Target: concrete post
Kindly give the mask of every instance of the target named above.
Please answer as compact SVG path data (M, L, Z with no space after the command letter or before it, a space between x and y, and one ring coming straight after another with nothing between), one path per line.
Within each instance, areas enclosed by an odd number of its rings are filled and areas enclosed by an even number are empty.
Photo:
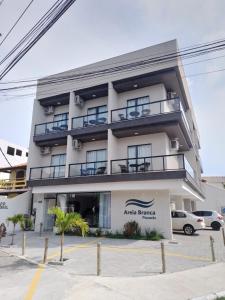
M101 274L101 243L99 243L101 242L97 243L97 276L100 276Z
M46 264L47 260L48 245L48 238L45 238L44 254L43 259L43 264Z
M165 255L165 251L164 244L165 243L161 242L161 251L162 265L162 273L166 273L166 268Z
M26 255L25 254L26 241L26 237L25 232L23 232L22 239L22 256Z
M212 236L210 236L210 245L212 258L212 262L215 262L216 261L214 247L214 240Z

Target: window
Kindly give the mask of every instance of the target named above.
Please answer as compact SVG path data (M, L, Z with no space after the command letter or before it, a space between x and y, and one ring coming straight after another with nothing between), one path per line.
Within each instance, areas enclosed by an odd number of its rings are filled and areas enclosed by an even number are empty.
M212 216L212 212L210 211L203 211L203 216L206 217Z
M60 154L56 155L52 155L51 160L51 166L55 166L64 165L66 164L66 154Z
M16 149L16 155L18 156L22 156L22 151L18 149Z
M182 212L175 211L171 212L171 214L172 218L186 218L186 214Z
M65 170L66 158L66 154L59 154L57 155L52 155L51 160L51 164L52 168L50 168L50 177L55 178L64 177L65 175Z
M26 157L28 157L28 152L26 152Z
M148 96L143 97L127 100L127 108L128 106L127 113L127 118L129 119L133 119L141 117L145 117L150 114L150 100Z
M107 105L103 105L103 106L94 107L88 108L87 113L89 115L95 114L99 114L107 112Z
M128 107L140 105L145 104L149 104L150 102L149 96L144 96L146 97L142 97L133 99L127 100L127 105Z
M60 114L54 115L54 120L52 121L56 122L54 121L59 121L68 120L69 114L70 113L64 113Z
M147 157L151 156L151 144L147 144L143 145L138 145L128 146L128 158L140 158Z
M7 149L7 154L10 155L14 156L15 152L15 148L8 146Z
M86 157L86 161L89 162L95 162L106 161L107 159L107 151L106 149L103 149L99 150L87 151Z
M129 172L142 172L149 171L151 166L152 166L151 155L151 144L147 144L145 145L140 145L128 146L128 158Z
M193 212L194 215L199 216L203 216L203 212L201 211L195 211L197 212Z

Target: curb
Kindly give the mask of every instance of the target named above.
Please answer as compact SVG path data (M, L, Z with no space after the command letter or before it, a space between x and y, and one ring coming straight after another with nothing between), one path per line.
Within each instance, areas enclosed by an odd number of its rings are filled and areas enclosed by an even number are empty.
M221 297L225 297L225 291L222 291L220 292L209 294L205 296L197 297L189 299L191 300L215 300Z
M8 255L9 256L18 258L26 261L30 263L31 264L38 265L41 264L31 259L24 256L22 256L12 253L10 253L1 249L0 250L0 251Z

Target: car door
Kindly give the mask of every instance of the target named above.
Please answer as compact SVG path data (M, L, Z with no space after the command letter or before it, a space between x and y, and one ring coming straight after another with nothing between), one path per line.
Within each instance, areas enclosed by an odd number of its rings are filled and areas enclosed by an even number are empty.
M212 222L213 222L213 216L212 211L203 211L203 215L205 222L205 223L207 227L210 227Z
M184 212L174 211L172 213L171 211L172 223L172 229L175 230L183 230L183 228L186 222L186 214Z

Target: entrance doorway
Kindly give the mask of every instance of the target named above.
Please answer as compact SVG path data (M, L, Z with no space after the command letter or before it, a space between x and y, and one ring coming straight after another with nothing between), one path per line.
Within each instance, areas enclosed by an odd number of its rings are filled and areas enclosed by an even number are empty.
M86 192L88 193L82 192L84 193L79 193L67 194L66 207L66 212L76 212L80 214L88 223L90 227L95 228L111 228L111 196L110 192Z

